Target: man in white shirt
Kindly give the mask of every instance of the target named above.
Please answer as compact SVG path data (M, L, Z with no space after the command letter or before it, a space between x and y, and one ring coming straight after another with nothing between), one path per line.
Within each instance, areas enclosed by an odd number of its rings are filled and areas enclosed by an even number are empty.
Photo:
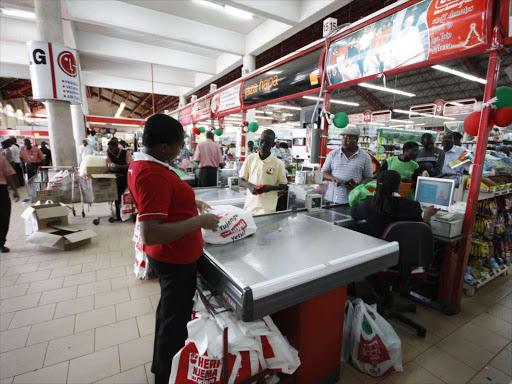
M92 130L90 130L87 138L89 145L91 151L98 150L98 141L96 137L96 133Z
M87 140L83 140L82 144L79 148L79 154L80 158L79 165L85 157L92 154L92 150L90 146L87 144L89 144Z
M459 158L461 154L465 152L465 149L454 144L454 136L452 132L447 132L444 136L442 140L443 149L445 153L445 158L442 173L448 175L462 175L466 166L460 166L453 169L450 165L451 162Z
M17 145L16 140L14 137L10 137L11 146L10 149L11 151L14 164L14 170L15 170L18 181L18 185L20 186L24 186L25 185L22 168L21 166L20 151L20 147Z

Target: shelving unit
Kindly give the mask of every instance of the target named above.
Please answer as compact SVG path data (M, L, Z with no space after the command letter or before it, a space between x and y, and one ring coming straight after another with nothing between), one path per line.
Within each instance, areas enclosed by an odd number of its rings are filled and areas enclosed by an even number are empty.
M498 276L507 274L510 270L510 266L503 265L498 268L492 271L486 276L476 281L475 285L470 285L464 282L464 290L467 296L473 296L476 290L487 284L498 277Z

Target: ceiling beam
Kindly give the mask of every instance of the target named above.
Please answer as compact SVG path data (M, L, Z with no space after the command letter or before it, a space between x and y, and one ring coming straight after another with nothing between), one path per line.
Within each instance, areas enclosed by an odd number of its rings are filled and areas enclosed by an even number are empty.
M389 109L388 107L372 94L368 91L364 90L357 86L351 86L350 89L352 90L373 108L376 110L385 110Z
M125 110L129 111L133 113L133 109L127 106L126 105ZM120 106L120 102L116 101L118 100L113 100L113 104L119 106ZM101 98L102 100L109 101L109 100L106 96L102 95ZM94 97L98 95L95 91L90 92L92 93L91 97Z
M152 94L150 92L145 98L134 107L132 111L128 116L128 118L132 116L133 113L142 105L150 98Z
M261 17L267 19L290 25L296 25L300 22L301 12L301 1L285 1L263 0L227 0L220 3L248 12Z
M102 88L98 87L98 102L102 101L101 100Z
M32 88L32 85L30 84L26 84L14 90L8 91L5 97L5 99L8 99L16 97L27 97L22 92Z
M115 89L111 89L111 96L109 104L110 107L112 104L112 102L116 93L116 90Z

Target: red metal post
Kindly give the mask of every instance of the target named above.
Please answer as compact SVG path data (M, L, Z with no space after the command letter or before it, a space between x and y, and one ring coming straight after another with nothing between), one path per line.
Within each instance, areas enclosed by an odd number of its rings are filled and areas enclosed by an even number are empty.
M153 64L151 64L151 70L152 88L152 104L153 114L155 114L156 113L155 108L155 101L154 86L153 69Z
M491 122L492 114L492 109L489 105L482 110L475 153L475 156L471 178L471 183L467 203L462 232L461 246L459 252L455 268L453 289L451 299L451 306L457 314L460 310L460 305L462 294L465 274L469 253L471 246L471 241L475 219L483 168L488 141L489 126ZM488 66L487 79L483 101L485 102L494 97L498 81L499 72L501 61L500 55L498 50L494 49L490 55Z
M327 119L324 117L322 117L323 121L323 128L320 134L321 135L320 146L319 162L321 167L323 165L326 159L327 154L328 132L329 125ZM323 94L323 107L328 113L330 110L331 92L328 91Z
M245 126L242 124L240 130L241 128L241 152L240 161L245 161L247 152L246 143L246 133L244 130ZM247 116L247 112L246 110L242 110L242 123L246 121Z

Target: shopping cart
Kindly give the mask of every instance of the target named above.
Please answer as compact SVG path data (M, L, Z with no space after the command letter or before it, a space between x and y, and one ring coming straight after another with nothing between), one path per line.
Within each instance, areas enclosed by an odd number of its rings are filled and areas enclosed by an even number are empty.
M61 203L65 204L75 217L76 215L74 204L81 201L80 192L76 179L76 168L72 166L40 166L35 176L29 179L26 186L27 192L33 203L40 201L44 202L49 200L55 203Z
M117 185L115 179L108 179L100 180L102 179L94 180L93 177L82 175L78 175L80 190L82 197L82 217L86 217L86 207L89 214L93 219L93 224L97 226L100 222L100 219L107 218L110 223L116 222L114 201L118 200L117 191ZM91 208L92 204L98 204L101 203L108 203L111 215L107 216L102 216L91 214Z

